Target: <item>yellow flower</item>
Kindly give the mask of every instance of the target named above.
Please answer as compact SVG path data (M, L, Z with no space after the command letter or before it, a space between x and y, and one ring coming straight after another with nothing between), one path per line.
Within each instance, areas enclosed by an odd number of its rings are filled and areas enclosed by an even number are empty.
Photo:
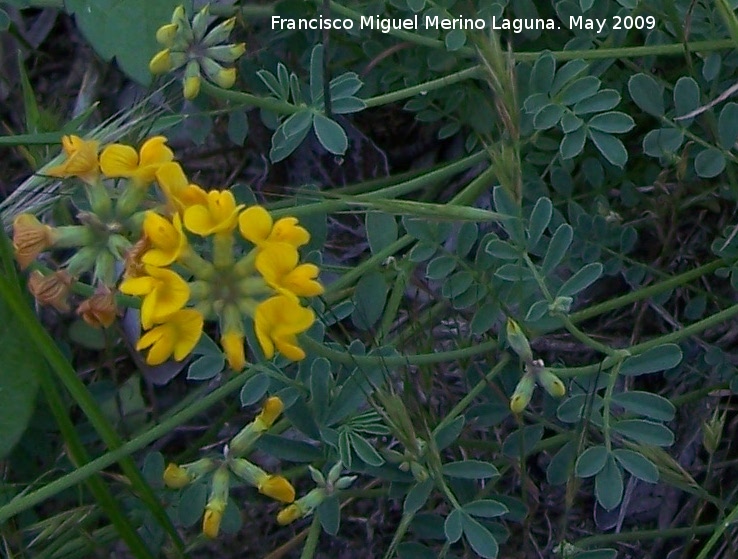
M203 317L199 312L193 309L183 309L175 312L166 317L166 321L150 330L141 337L136 346L138 351L151 347L145 361L150 365L158 365L164 362L172 355L176 361L182 361L190 354L202 335Z
M265 430L272 426L284 409L284 405L282 401L279 397L274 396L267 399L264 404L261 411L254 420L259 426Z
M236 372L242 371L246 365L246 361L244 349L244 335L238 332L232 331L230 332L225 332L221 338L221 344L225 352L229 366Z
M193 480L186 469L174 463L169 463L166 468L163 475L163 480L166 486L173 489L180 489L188 485Z
M27 287L29 291L40 304L52 306L61 312L65 312L69 310L67 299L73 279L66 271L62 270L57 271L45 277L40 271L36 270L29 275Z
M204 513L202 530L204 535L210 539L214 539L217 538L225 506L222 507L214 505L208 505Z
M101 286L90 298L83 301L77 308L76 312L86 323L95 328L108 327L113 323L117 315L117 307L115 295L109 288Z
M142 145L138 153L133 147L121 144L111 144L104 149L100 157L100 167L105 175L112 178L119 177L131 178L137 186L146 186L154 180L157 169L163 164L173 160L173 152L166 145L167 138L163 136L156 136L146 140Z
M283 295L278 295L265 300L257 306L254 319L256 335L267 359L271 359L275 352L275 346L287 359L298 360L305 358L305 353L297 344L296 335L305 331L313 324L315 317L312 310L301 306L295 298Z
M258 491L264 495L284 503L292 503L295 498L295 490L288 480L281 476L277 475L267 475L260 480L257 486Z
M144 296L141 308L141 324L147 330L155 323L165 320L167 316L182 308L188 301L190 292L187 282L173 271L145 264L144 268L147 275L125 279L118 288L123 294Z
M163 74L172 70L172 63L170 50L169 48L165 48L154 55L149 63L149 69L152 74Z
M194 205L186 209L184 216L184 223L188 230L201 236L206 236L217 233L226 233L235 229L238 212L242 206L237 206L233 194L228 190L221 191L211 191L207 193L207 203L203 205Z
M280 218L275 224L266 209L260 206L253 206L244 210L239 217L239 229L243 237L261 249L269 243L280 242L289 244L296 248L308 244L310 236L307 230L298 225L298 220L293 217Z
M156 173L156 179L167 198L177 211L182 213L189 207L197 204L206 205L208 200L207 193L198 185L189 183L179 163L171 161L160 166Z
M174 214L172 222L153 211L147 211L143 223L143 231L152 248L144 253L141 259L143 263L161 267L170 265L181 255L187 245L187 239L182 229L180 214Z
M288 506L280 511L277 516L277 520L278 524L282 525L286 525L291 523L303 517L304 512L297 503L293 503Z
M269 243L256 257L256 268L261 273L268 285L280 292L286 291L298 296L315 296L323 293L323 286L315 279L318 275L319 271L318 267L313 264L298 264L299 257L296 247L280 241L279 243Z
M61 164L46 170L46 174L53 177L66 178L74 176L78 177L85 182L89 184L95 183L99 175L98 155L99 142L94 140L85 140L75 135L62 136L62 147L67 159Z
M56 236L53 228L40 222L36 217L31 214L20 214L14 219L13 226L13 246L16 259L21 269L28 267L38 256L42 252L52 247L56 239Z

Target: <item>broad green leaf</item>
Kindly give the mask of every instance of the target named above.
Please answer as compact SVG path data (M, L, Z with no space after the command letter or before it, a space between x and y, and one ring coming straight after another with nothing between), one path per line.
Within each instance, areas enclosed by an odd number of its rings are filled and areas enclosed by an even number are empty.
M366 108L366 102L356 97L346 97L332 100L331 109L334 114L349 114L358 112Z
M608 455L606 462L603 468L597 475L595 479L595 494L600 505L607 510L611 510L618 506L622 500L623 490L623 477L621 471L612 455Z
M533 122L534 127L538 130L545 130L551 128L557 124L564 113L564 109L563 106L556 104L548 104L541 108L534 117Z
M550 95L553 96L557 95L568 83L575 79L589 69L589 65L586 61L579 59L569 61L565 64L557 71L550 89Z
M454 509L446 518L444 524L444 532L447 540L451 543L458 541L461 537L462 533L462 521L463 511L460 509Z
M642 72L631 77L628 83L628 88L632 99L643 111L656 117L660 117L664 115L665 109L663 95L663 86L659 85L654 78Z
M398 228L395 216L382 212L371 211L366 213L365 226L367 237L372 254L376 254L397 240L398 232Z
M183 2L179 0L162 0L154 2L146 0L127 0L123 3L119 0L65 0L64 5L67 12L73 15L79 28L96 51L104 60L109 61L114 57L123 71L140 84L147 85L151 83L151 74L148 66L150 59L162 48L156 41L156 32L159 27L170 22L173 10Z
M189 485L182 490L177 509L177 513L179 517L179 521L186 529L196 524L202 516L206 504L208 493L208 487L206 483L198 482Z
M269 376L264 373L257 373L242 386L240 393L240 402L242 407L244 407L252 405L259 401L266 393L268 389L270 381Z
M541 267L544 275L550 275L565 257L573 239L573 230L571 226L567 224L563 224L558 227L553 236L549 245Z
M513 458L518 458L522 456L526 456L533 452L534 448L541 440L543 436L544 429L542 425L530 425L517 430L512 433L505 439L502 449L504 455Z
M594 95L599 89L601 82L596 76L585 76L574 81L569 84L556 96L559 101L566 105L573 105Z
M334 101L351 97L364 85L358 75L354 72L347 72L332 79L330 83L330 90L331 96Z
M644 153L653 157L671 156L677 152L681 146L684 140L684 135L680 130L673 128L668 128L664 129L658 129L649 131L643 139L643 149Z
M588 122L588 126L593 129L608 133L624 133L630 131L635 125L634 120L627 114L617 111L610 111L595 115Z
M625 359L620 369L620 373L627 376L636 376L670 369L678 365L682 359L682 352L678 345L674 344L663 344L638 355Z
M319 504L316 511L323 530L327 533L334 536L337 534L340 527L340 503L337 495L334 494L329 496Z
M622 141L609 134L592 129L588 129L588 136L603 156L613 165L622 168L628 160L628 154Z
M249 130L247 115L245 111L241 110L232 110L228 116L228 123L227 132L230 140L234 145L243 146Z
M363 330L369 330L379 319L383 311L386 299L388 288L384 276L376 271L365 274L358 282L354 292L355 311L352 315L352 320L355 326Z
M313 105L325 102L324 97L324 80L323 57L324 48L322 44L316 44L311 51L310 64L310 76L309 81L311 101Z
M336 155L341 155L345 154L348 144L348 139L346 134L342 127L335 121L326 117L321 114L315 114L313 120L313 127L316 135L322 146L329 152Z
M306 137L311 127L303 128L301 132L288 136L284 135L284 123L278 127L272 136L272 144L269 155L270 159L273 163L284 159L293 153Z
M456 257L446 254L442 254L429 261L426 270L426 278L433 280L437 280L445 278L455 270L459 262Z
M487 479L499 476L499 472L493 464L477 460L466 460L447 463L443 465L442 470L443 474L450 477L466 479Z
M317 447L309 443L267 433L265 433L259 439L255 446L258 449L276 458L293 462L312 462L316 460L320 460L323 456L322 451Z
M305 131L308 130L312 123L313 117L313 112L305 110L293 114L284 121L281 127L283 135L287 138L289 138L293 136L302 134L304 138Z
M546 472L547 481L552 485L562 485L567 482L572 473L577 451L577 444L573 441L569 441L561 447L552 458L548 465Z
M605 446L599 445L586 449L579 457L576 462L575 469L575 473L577 477L584 478L590 477L599 473L604 467L607 461L609 454Z
M580 129L584 124L584 120L575 115L571 113L565 113L561 119L559 125L561 129L565 134L569 134L575 131Z
M424 506L427 501L434 486L434 482L433 479L428 479L423 482L417 484L410 489L405 500L403 508L403 514L408 515L413 515Z
M583 151L587 136L587 132L585 127L581 127L576 130L565 135L560 145L559 150L562 159L567 160L575 157Z
M529 80L529 87L532 92L541 93L548 93L551 87L555 73L556 63L554 58L548 51L539 57L536 61L531 72Z
M435 445L438 451L443 450L457 440L465 424L465 417L462 415L456 418L445 426L434 433Z
M485 251L489 254L503 260L517 260L521 258L521 254L519 250L506 241L498 239L493 239L485 246Z
M532 211L529 219L528 234L528 241L527 245L529 250L535 247L550 222L552 216L553 206L550 199L543 197L538 199Z
M632 419L613 422L612 427L614 431L637 442L650 445L661 446L671 446L674 442L674 435L672 431L662 424L651 421L645 420Z
M593 262L584 266L563 284L557 293L557 297L571 296L575 295L588 287L593 283L601 276L603 268L601 263L597 262Z
M676 409L674 405L668 400L659 395L648 392L638 391L631 391L614 394L612 398L612 402L617 405L623 407L626 411L640 415L659 421L671 421L674 417Z
M730 102L725 105L721 111L718 120L718 135L721 146L728 150L734 149L736 141L738 141L738 103Z
M374 448L366 439L355 433L350 433L350 441L353 449L361 460L366 464L377 467L383 464L384 460Z
M463 30L459 29L455 29L450 31L449 31L445 38L445 44L448 51L454 51L458 50L463 47L466 43L467 39L466 34Z
M500 516L507 513L510 510L505 505L497 501L489 499L481 499L463 505L463 509L468 515L486 518L492 518Z
M613 455L620 465L633 476L649 483L657 483L660 477L658 469L655 464L638 452L626 449L617 449L613 451Z
M490 330L497 321L500 313L500 308L498 303L494 302L487 302L478 308L473 317L471 323L471 330L476 335L480 335Z
M463 531L467 541L477 555L486 559L496 559L499 549L498 544L494 536L479 522L467 514L462 514L462 521Z
M695 172L702 178L712 178L717 176L725 169L726 161L722 152L715 148L710 148L702 151L696 156L694 163Z
M677 82L674 88L673 95L676 116L681 116L689 113L700 107L700 89L698 84L693 78L686 76L682 76ZM678 121L685 127L692 123L693 118L685 119Z
M617 106L621 98L620 94L615 89L603 89L591 96L576 103L572 109L575 114L579 116L593 113L597 113L610 110Z
M224 369L225 361L223 355L204 355L193 362L188 369L187 379L192 380L208 380L215 377L217 375Z

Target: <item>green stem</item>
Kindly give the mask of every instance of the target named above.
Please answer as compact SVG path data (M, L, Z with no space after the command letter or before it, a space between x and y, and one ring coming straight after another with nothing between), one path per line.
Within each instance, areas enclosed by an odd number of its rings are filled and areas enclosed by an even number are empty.
M301 559L312 559L315 555L321 529L321 525L317 514L314 515L300 558Z

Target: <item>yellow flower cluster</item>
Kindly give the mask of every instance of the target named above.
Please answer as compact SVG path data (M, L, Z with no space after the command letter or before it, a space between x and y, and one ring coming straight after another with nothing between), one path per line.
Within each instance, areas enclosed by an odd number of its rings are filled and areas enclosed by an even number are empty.
M224 67L223 64L233 63L246 51L243 43L234 44L228 43L229 36L235 25L235 18L231 18L216 25L209 30L209 13L207 4L194 17L191 22L186 16L184 8L180 6L175 9L170 23L159 28L156 35L157 41L165 47L152 58L149 65L150 71L154 74L168 73L184 66L183 90L185 99L193 99L199 94L202 72L207 79L222 88L231 88L236 81L236 69Z
M272 358L277 350L289 359L298 360L305 356L295 337L309 328L315 320L313 311L301 305L299 297L316 296L324 291L317 278L319 271L316 265L300 263L298 249L309 241L309 233L293 218L283 218L275 222L263 207L238 205L229 190L207 192L188 181L179 164L168 161L157 170L156 178L166 196L171 213L165 216L153 211L146 212L143 223L144 247L137 261L128 267L128 276L119 287L121 292L142 297L141 323L146 332L138 342L137 349L148 349L147 362L155 366L172 356L179 361L190 353L200 338L205 319L219 320L220 340L230 367L237 372L246 365L244 345L244 316L253 320L257 338L266 358ZM194 247L204 244L190 241L188 233L209 245L202 255Z
M278 397L270 397L266 401L260 414L233 439L224 454L224 458L220 461L209 458L204 458L188 464L180 465L170 463L165 470L163 476L164 484L173 489L180 489L201 478L212 473L209 497L204 511L202 529L204 535L211 539L217 537L224 512L227 506L231 473L257 489L261 494L286 504L294 503L295 497L295 490L288 480L282 476L270 474L241 456L250 451L253 444L261 434L271 427L283 410L284 405Z

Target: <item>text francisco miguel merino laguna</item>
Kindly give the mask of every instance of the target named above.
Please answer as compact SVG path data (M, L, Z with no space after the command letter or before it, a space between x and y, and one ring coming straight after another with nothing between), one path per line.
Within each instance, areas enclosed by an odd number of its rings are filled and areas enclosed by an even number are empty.
M548 30L561 28L560 22L552 18L497 18L493 16L490 21L480 18L466 18L461 16L454 18L443 18L437 15L432 16L416 14L412 17L402 18L387 18L379 16L362 16L358 19L324 17L319 15L312 18L284 18L276 15L271 18L272 30L328 30L332 29L353 30L371 29L387 33L393 30L439 29L444 30L482 30L488 28L495 30L510 30L516 33L526 30ZM601 30L605 25L597 20L577 16L569 18L569 29L590 29Z

